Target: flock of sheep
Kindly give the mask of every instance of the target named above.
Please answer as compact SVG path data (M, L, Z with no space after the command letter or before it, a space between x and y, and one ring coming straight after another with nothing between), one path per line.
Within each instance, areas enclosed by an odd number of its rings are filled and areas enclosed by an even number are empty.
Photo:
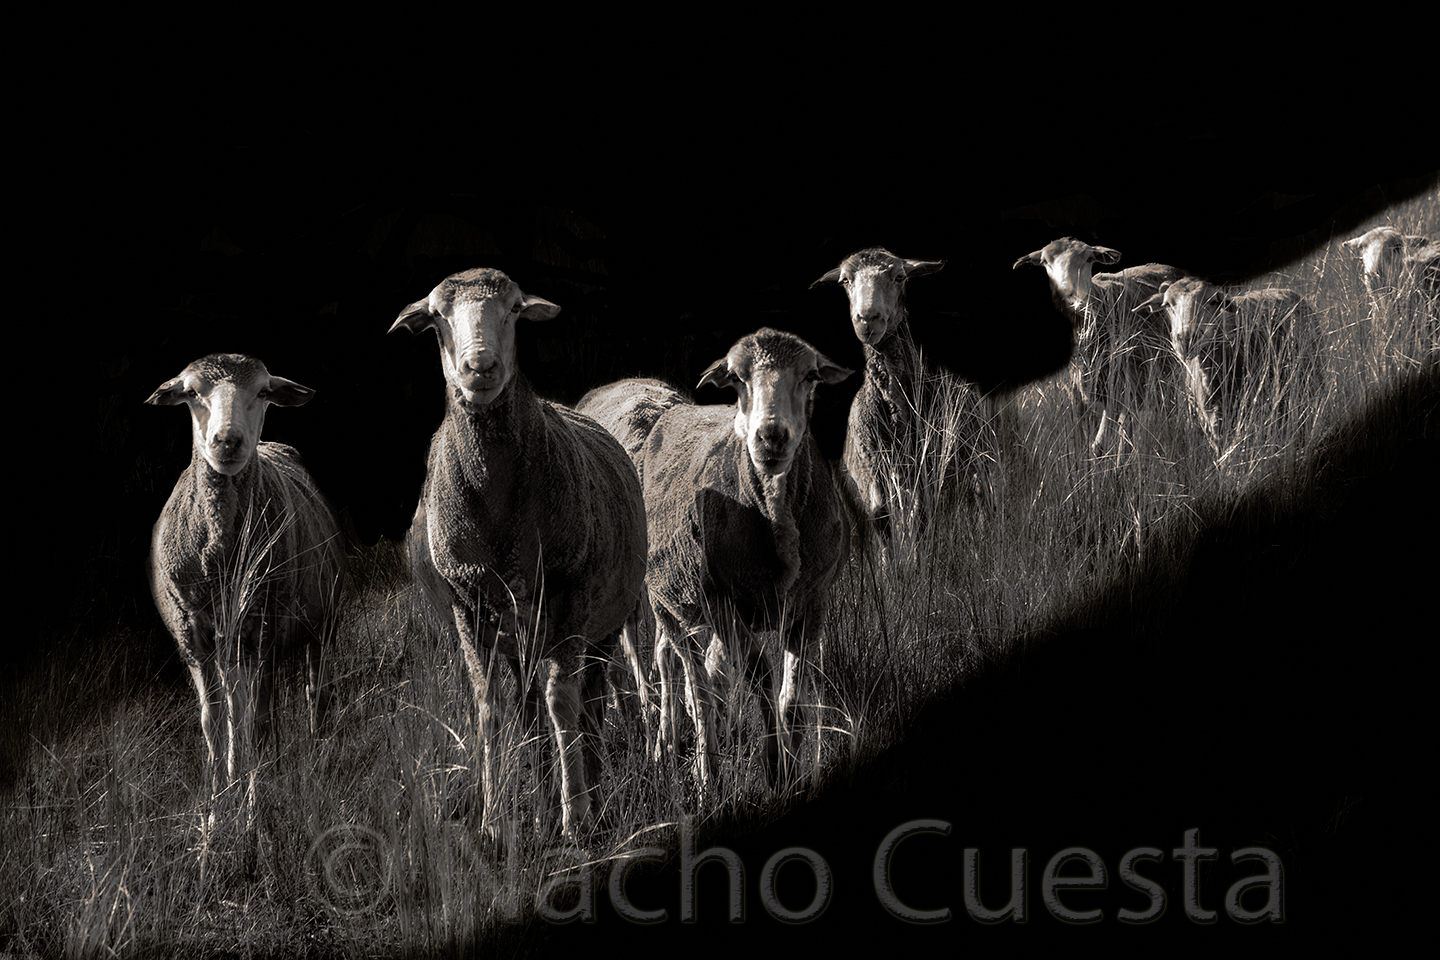
M652 633L660 712L653 753L676 749L678 688L695 731L695 770L703 785L716 749L714 675L730 650L758 693L766 724L764 768L774 784L794 776L800 733L797 698L809 646L818 643L831 583L847 559L854 525L887 540L890 520L914 492L894 454L917 430L915 386L922 369L904 304L907 281L944 267L871 248L854 253L815 282L842 286L865 358L864 383L851 408L843 464L828 463L808 430L815 389L852 375L793 334L766 328L741 338L699 381L736 391L734 405L700 406L662 380L630 379L591 390L574 409L538 398L516 361L517 323L552 319L560 310L495 269L455 273L401 312L390 329L437 333L446 388L446 413L429 449L427 477L405 544L409 565L425 598L455 629L474 695L486 828L495 835L498 658L509 662L525 724L535 721L541 694L556 754L563 833L575 836L590 816L606 684L633 686L648 713L650 698L641 638ZM337 612L346 561L335 519L291 447L259 441L266 406L304 404L314 391L269 373L257 359L223 354L199 359L154 392L148 403L188 405L193 425L193 456L155 526L149 572L155 602L192 672L211 769L237 775L235 745L249 722L261 747L267 739L273 674L278 656L304 648L318 713L329 694L317 651ZM1090 444L1128 443L1126 418L1162 383L1185 384L1184 398L1213 442L1234 425L1236 397L1265 379L1278 396L1287 377L1306 375L1304 340L1314 312L1294 291L1269 289L1234 295L1161 264L1096 275L1092 264L1118 262L1118 252L1065 237L1015 262L1045 268L1056 305L1073 324L1075 352L1067 380ZM1377 308L1440 290L1440 244L1381 227L1346 242L1361 255L1365 285Z

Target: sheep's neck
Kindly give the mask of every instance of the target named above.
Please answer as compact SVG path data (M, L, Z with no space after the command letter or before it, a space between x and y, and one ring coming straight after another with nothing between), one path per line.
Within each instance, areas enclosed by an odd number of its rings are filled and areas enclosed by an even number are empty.
M453 443L453 454L466 481L479 490L504 482L512 468L521 462L521 452L528 438L536 433L537 400L527 379L517 371L504 391L490 403L482 407L464 403L452 393L447 400L447 418Z
M907 315L902 310L885 337L878 345L863 345L866 362L864 387L881 399L880 409L888 415L891 436L899 437L908 431L914 420L913 411L916 384L921 371L918 351L910 334Z
M197 509L187 512L187 516L198 517L203 525L204 548L200 552L201 573L206 577L218 576L239 544L246 518L253 505L259 472L258 460L260 456L258 448L245 467L237 474L227 475L214 471L197 448L192 453L190 472L193 482L191 498Z
M754 466L742 442L739 453L744 459L752 498L770 524L777 556L782 566L782 572L776 583L777 594L783 599L797 580L800 572L799 535L794 516L794 498L803 490L805 475L808 471L808 460L803 449L799 450L786 473L777 476L760 473Z

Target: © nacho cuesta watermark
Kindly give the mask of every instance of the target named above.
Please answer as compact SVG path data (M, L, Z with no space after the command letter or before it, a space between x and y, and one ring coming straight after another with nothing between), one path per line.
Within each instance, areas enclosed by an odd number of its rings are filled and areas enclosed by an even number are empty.
M476 872L480 888L503 917L520 920L528 903L548 923L597 922L597 896L606 895L615 914L634 924L698 923L697 894L701 866L717 862L723 869L706 871L706 883L725 883L726 921L742 924L746 919L746 867L738 852L718 845L697 852L689 819L681 821L679 851L652 846L626 850L617 857L595 860L578 846L559 846L546 851L543 876L526 884L512 857L501 870L467 844L464 868ZM1184 831L1182 845L1169 850L1183 915L1195 924L1215 924L1221 911L1234 923L1284 922L1284 870L1280 857L1268 848L1253 846L1232 850L1230 864L1257 863L1264 871L1233 878L1219 904L1202 904L1199 866L1221 860L1218 848L1202 846L1198 827ZM312 892L332 910L352 916L378 909L391 892L394 855L382 833L344 824L326 831L311 845L308 862ZM779 849L763 863L754 889L766 913L780 922L799 924L820 920L832 898L836 878L824 857L815 850L796 846ZM1111 871L1099 853L1082 846L1069 846L1051 855L1038 879L1041 905L1052 918L1068 924L1094 924L1108 919L1103 908L1084 898L1111 887ZM953 867L960 878L958 894L966 916L979 923L1029 922L1032 859L1028 848L1010 849L1008 899L1003 905L987 904L982 896L980 848L965 847ZM953 907L918 908L903 901L896 891L896 849L909 838L928 834L948 838L952 825L942 820L916 819L897 826L877 846L868 880L878 903L889 916L906 923L931 924L952 921ZM1152 923L1166 914L1170 898L1162 881L1167 851L1140 845L1122 855L1114 866L1131 906L1119 906L1112 916L1130 926ZM627 889L627 876L635 863L667 864L677 871L678 911L659 904L635 903ZM784 903L777 890L777 873L786 864L811 872L813 890L808 903ZM603 887L597 887L598 871L609 871ZM565 907L555 906L559 892L564 894Z

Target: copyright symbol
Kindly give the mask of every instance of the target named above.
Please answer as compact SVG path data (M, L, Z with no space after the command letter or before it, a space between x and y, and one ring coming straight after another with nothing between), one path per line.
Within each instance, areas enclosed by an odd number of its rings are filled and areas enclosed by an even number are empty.
M311 845L305 858L307 878L313 892L327 907L341 915L354 916L374 911L386 896L390 883L393 865L390 846L385 836L375 829L351 824L343 824L326 829Z

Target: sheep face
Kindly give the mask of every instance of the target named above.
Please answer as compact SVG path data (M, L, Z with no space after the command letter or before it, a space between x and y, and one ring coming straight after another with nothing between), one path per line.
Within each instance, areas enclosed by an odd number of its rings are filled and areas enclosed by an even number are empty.
M271 375L260 360L236 354L213 354L190 364L176 377L163 383L145 402L157 405L186 404L191 411L193 445L213 471L226 476L238 475L252 461L263 427L267 405L298 406L310 401L315 391L289 380Z
M426 299L413 303L403 310L388 332L404 327L414 335L432 327L439 336L443 374L454 396L464 404L484 408L502 394L516 372L515 326L517 319L547 320L558 314L560 307L541 298L527 295L503 272L487 268L478 268L451 275L435 287Z
M1138 306L1136 312L1163 309L1169 318L1172 343L1182 358L1192 356L1201 345L1201 341L1214 333L1214 324L1207 321L1225 312L1233 313L1236 309L1233 299L1222 290L1204 281L1192 278L1183 278L1162 285L1159 292Z
M830 361L803 340L788 333L765 328L739 340L723 358L708 367L699 383L734 388L738 394L734 430L744 442L754 468L763 475L778 476L787 472L806 434L816 383L835 384L854 372Z
M1012 270L1024 264L1039 266L1045 269L1056 295L1072 306L1078 306L1090 297L1093 289L1092 280L1094 263L1113 264L1121 260L1120 252L1108 247L1092 246L1068 236L1054 241L1039 250L1019 259L1012 265Z
M883 341L903 312L905 282L908 278L938 271L944 266L944 261L924 261L901 259L881 248L869 248L848 256L839 266L821 276L810 286L836 282L844 288L849 300L851 321L857 338L864 344L875 346Z
M1357 249L1361 258L1367 288L1373 289L1393 284L1398 276L1405 246L1405 238L1394 227L1382 226L1346 241L1344 245Z

